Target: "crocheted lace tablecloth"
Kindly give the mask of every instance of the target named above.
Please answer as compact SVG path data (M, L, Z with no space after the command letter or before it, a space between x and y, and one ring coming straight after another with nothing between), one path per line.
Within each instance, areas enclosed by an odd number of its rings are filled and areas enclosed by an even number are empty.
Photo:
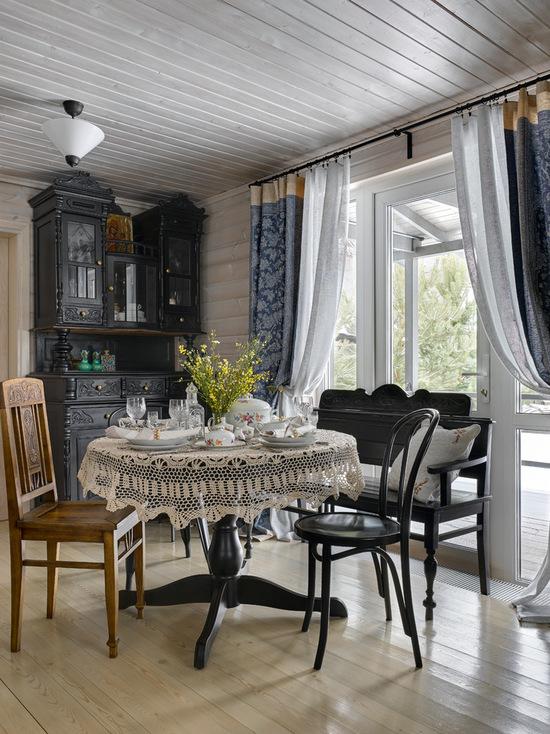
M175 528L184 527L194 518L202 517L214 522L229 514L235 514L250 523L266 507L280 509L301 498L316 507L330 496L344 493L355 499L359 496L363 482L355 438L339 432L318 430L315 444L299 448L272 449L255 442L250 445L223 450L186 447L172 453L151 453L134 449L123 439L99 438L90 443L78 474L85 493L93 493L106 498L109 511L128 506L135 506L143 519L148 520L166 512Z

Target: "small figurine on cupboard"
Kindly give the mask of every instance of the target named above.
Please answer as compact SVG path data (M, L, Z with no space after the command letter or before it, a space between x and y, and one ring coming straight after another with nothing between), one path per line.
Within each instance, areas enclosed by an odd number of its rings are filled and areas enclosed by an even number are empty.
M81 371L92 371L92 366L89 361L89 351L82 349L80 355L81 353L81 359L78 364L77 369Z

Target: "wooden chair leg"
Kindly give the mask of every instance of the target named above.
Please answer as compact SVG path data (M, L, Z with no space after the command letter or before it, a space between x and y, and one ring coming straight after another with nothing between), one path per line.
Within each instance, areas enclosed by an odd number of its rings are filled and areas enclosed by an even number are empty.
M113 658L117 657L118 635L117 636L118 614L118 554L115 546L114 535L111 531L104 534L104 558L105 592L107 617L108 631L109 636L107 643L109 650L109 657Z
M145 525L143 521L134 527L134 533L137 539L141 538L141 543L134 552L135 562L136 593L137 599L136 598L137 619L143 619L143 610L145 606L144 596L145 576Z
M25 551L24 542L20 540L11 544L11 652L18 652L21 647L21 638L23 606L24 586L25 568L23 565L23 559L25 555Z
M322 580L321 603L321 619L319 641L314 666L317 671L321 668L327 641L330 613L330 593L331 571L331 546L327 545L323 545L322 558Z
M58 566L48 566L47 571L47 618L49 619L53 618L55 611L58 576ZM54 541L47 541L47 560L50 562L57 562L59 559L59 543Z

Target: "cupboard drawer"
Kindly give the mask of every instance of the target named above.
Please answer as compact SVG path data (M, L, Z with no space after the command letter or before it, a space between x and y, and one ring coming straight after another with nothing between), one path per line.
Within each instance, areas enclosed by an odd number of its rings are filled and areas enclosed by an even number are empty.
M77 379L76 392L76 398L86 398L102 400L106 398L121 398L122 392L121 383L121 379L117 377L110 378L101 376L98 372L96 376L90 376L85 379Z
M90 407L86 406L72 407L69 410L69 414L71 430L87 429L92 428L103 429L110 425L111 414L123 406L111 405L107 405L100 407Z
M126 378L126 396L163 397L167 394L165 378Z

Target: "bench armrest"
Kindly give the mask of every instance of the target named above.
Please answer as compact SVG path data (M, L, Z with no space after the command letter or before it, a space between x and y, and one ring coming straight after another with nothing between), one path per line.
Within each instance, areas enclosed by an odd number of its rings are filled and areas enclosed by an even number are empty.
M454 471L459 471L463 469L474 467L482 464L487 463L487 456L479 457L471 459L458 460L454 462L430 465L427 469L429 474L442 474Z

